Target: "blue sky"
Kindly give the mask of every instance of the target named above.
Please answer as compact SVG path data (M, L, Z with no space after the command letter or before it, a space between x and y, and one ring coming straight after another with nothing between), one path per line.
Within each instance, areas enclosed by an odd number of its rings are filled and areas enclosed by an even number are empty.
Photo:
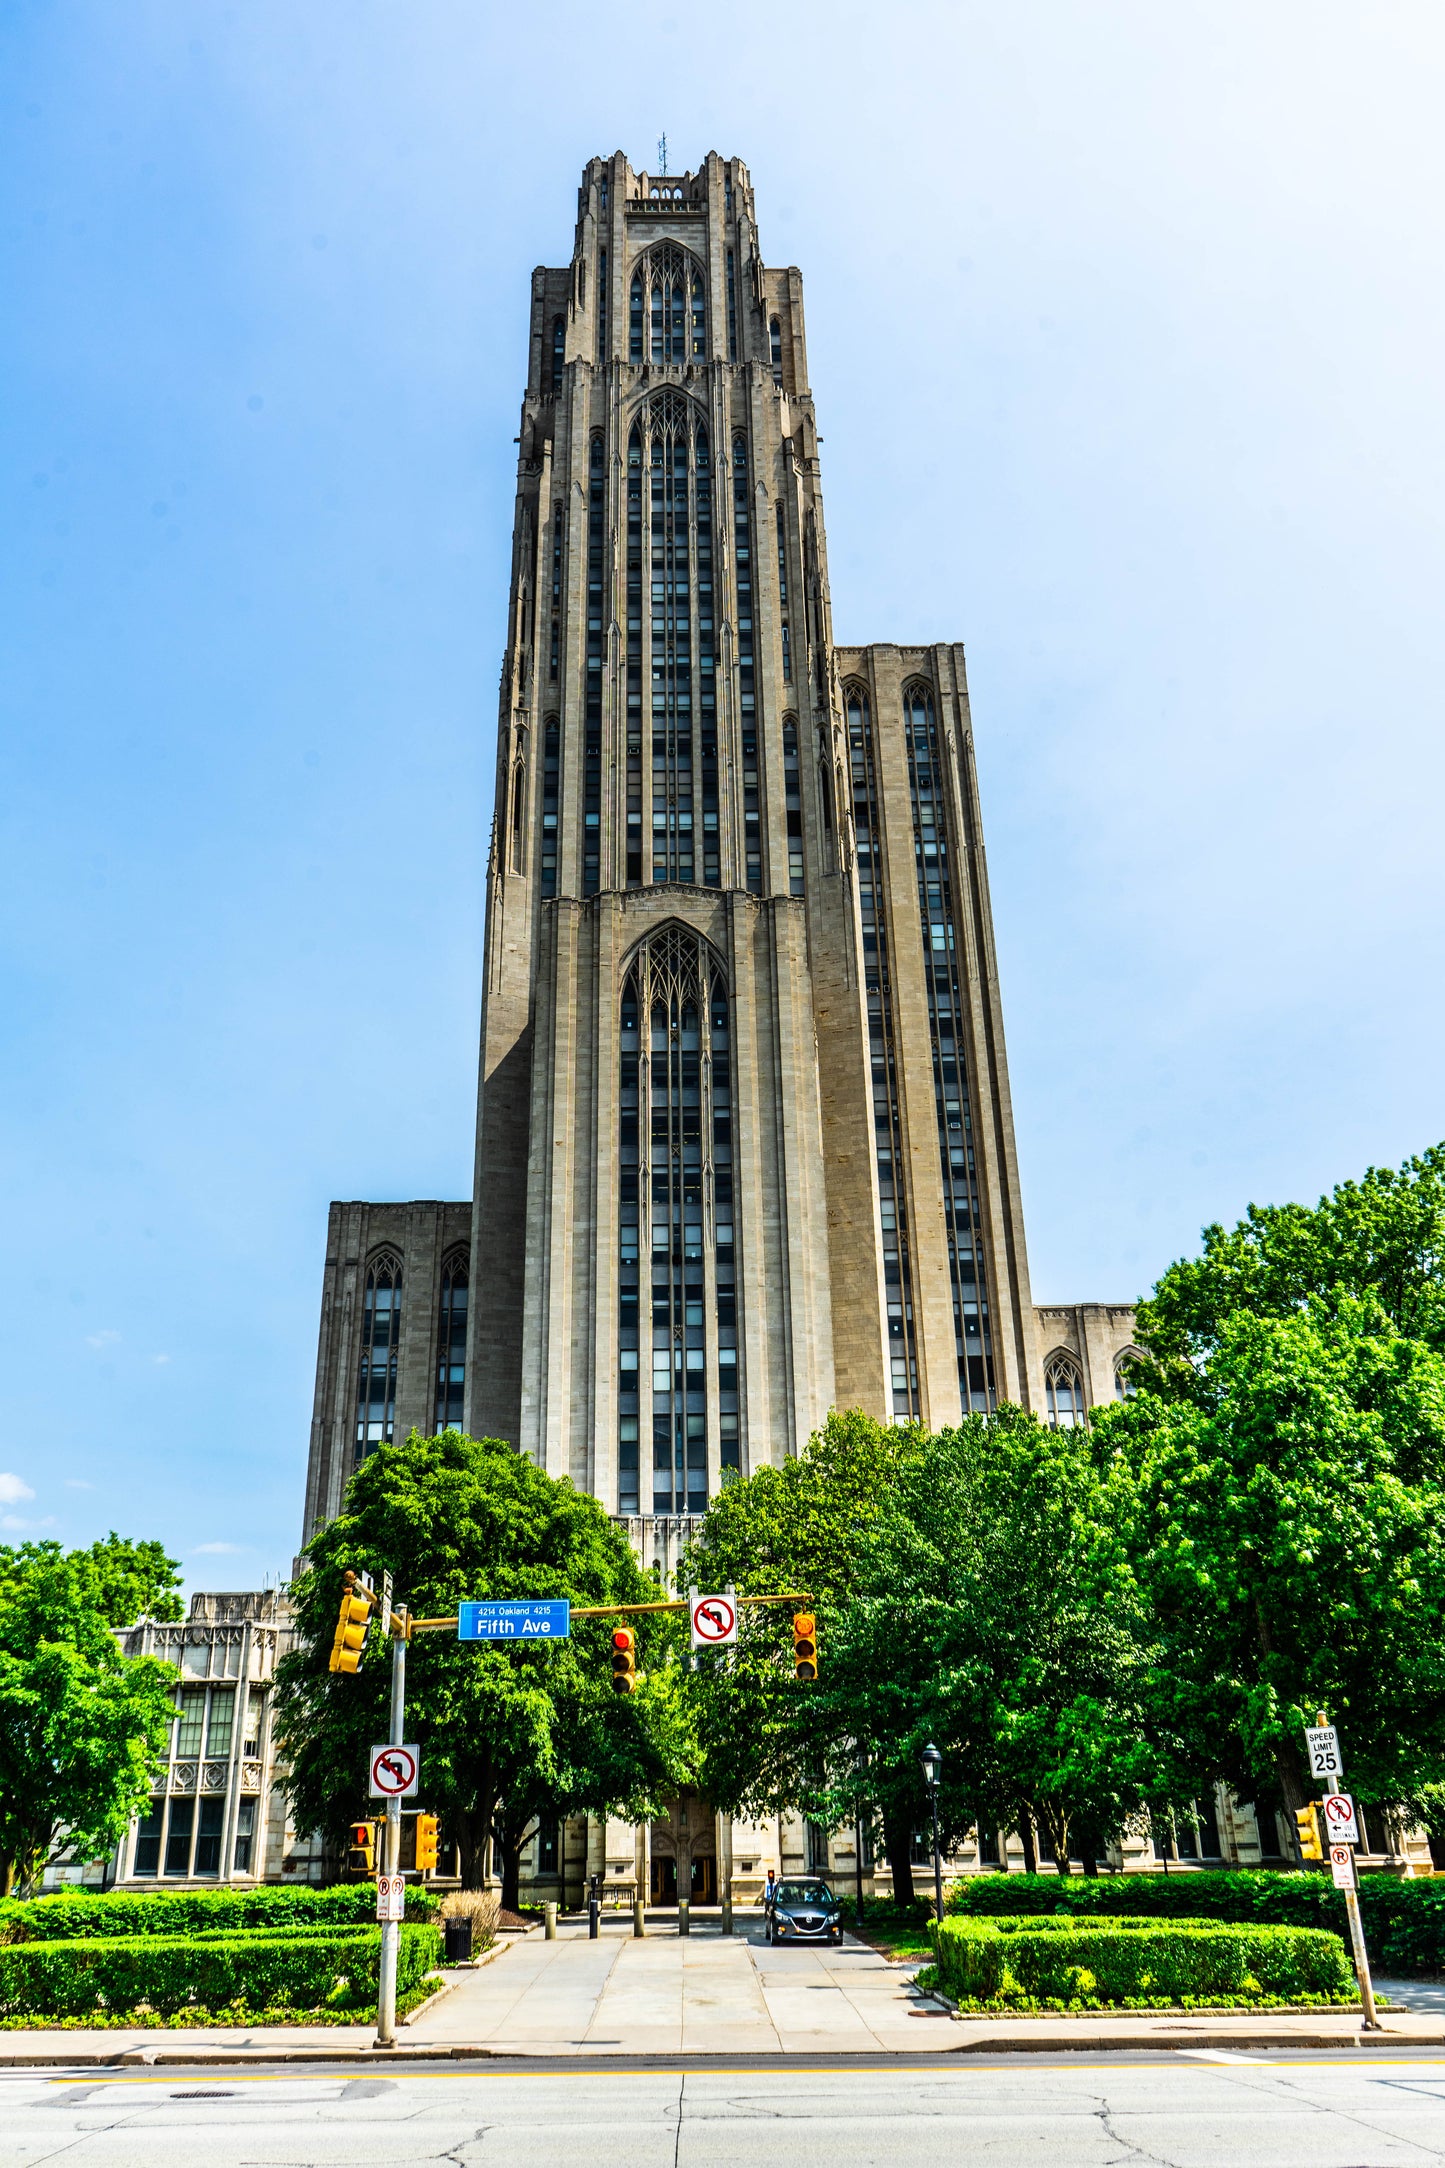
M616 146L646 165L664 127L678 168L714 147L750 162L768 259L804 269L839 638L967 641L1035 1297L1127 1299L1247 1201L1301 1197L1443 1136L1441 857L1445 429L1441 412L1443 33L1424 6L1034 4L658 8L643 18L563 1L535 14L437 0L9 5L0 21L1 368L0 1152L7 1388L0 1409L0 1519L10 1533L160 1535L198 1586L248 1586L288 1568L299 1530L327 1199L465 1195L469 1177L484 869L529 268L567 260L581 163Z

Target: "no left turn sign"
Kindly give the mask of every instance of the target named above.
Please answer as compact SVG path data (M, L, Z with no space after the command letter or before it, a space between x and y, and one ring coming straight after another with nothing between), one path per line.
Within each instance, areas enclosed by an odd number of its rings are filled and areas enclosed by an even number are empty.
M692 1647L697 1648L718 1646L737 1641L737 1612L734 1598L723 1595L706 1595L693 1598L691 1606Z
M419 1749L414 1745L380 1745L372 1748L370 1756L370 1797L397 1798L416 1794L419 1778Z

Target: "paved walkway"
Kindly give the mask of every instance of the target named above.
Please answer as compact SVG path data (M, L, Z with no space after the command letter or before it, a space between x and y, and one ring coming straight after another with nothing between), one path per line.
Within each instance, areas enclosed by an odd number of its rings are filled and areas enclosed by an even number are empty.
M915 1989L913 1964L893 1964L851 1937L840 1947L767 1947L758 1915L739 1917L737 1934L723 1938L715 1916L696 1919L690 1937L678 1937L674 1914L658 1913L645 1939L633 1940L629 1919L606 1918L598 1940L589 1941L584 1924L564 1923L552 1943L538 1932L505 1942L494 1958L476 1969L450 1972L448 1990L400 2031L396 2060L473 2052L504 2057L831 2055L1144 2047L1224 2051L1271 2044L1280 2047L1347 2046L1361 2040L1359 2014L1103 2013L1081 2018L959 2019ZM88 2064L145 2059L275 2057L329 2060L369 2054L374 2028L355 2026L0 2033L0 2069L28 2064ZM1381 1983L1381 1992L1405 2007L1385 2017L1389 2035L1375 2045L1445 2045L1445 1990L1440 1983Z

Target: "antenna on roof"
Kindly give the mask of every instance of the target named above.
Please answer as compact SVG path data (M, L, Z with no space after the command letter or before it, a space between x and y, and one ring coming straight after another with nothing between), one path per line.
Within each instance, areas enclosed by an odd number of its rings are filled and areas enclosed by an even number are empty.
M659 172L661 176L666 176L668 171L667 160L667 140L665 130L659 139L658 148Z

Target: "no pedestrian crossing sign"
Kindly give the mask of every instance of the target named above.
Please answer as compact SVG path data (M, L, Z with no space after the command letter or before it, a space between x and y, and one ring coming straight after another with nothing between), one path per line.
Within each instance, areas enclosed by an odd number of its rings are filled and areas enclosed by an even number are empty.
M370 1755L370 1797L397 1798L414 1795L418 1788L419 1774L419 1748L414 1745L391 1745L373 1746Z
M1360 1841L1358 1824L1352 1796L1344 1793L1333 1793L1325 1796L1321 1803L1326 1836L1330 1845L1356 1845Z
M566 1599L541 1599L462 1602L458 1608L458 1639L465 1641L542 1641L570 1637L570 1601Z
M1339 1778L1343 1773L1337 1728L1332 1725L1304 1727L1311 1777L1322 1780L1332 1777Z
M691 1636L693 1648L714 1647L737 1642L737 1612L735 1600L728 1595L702 1595L691 1599Z

